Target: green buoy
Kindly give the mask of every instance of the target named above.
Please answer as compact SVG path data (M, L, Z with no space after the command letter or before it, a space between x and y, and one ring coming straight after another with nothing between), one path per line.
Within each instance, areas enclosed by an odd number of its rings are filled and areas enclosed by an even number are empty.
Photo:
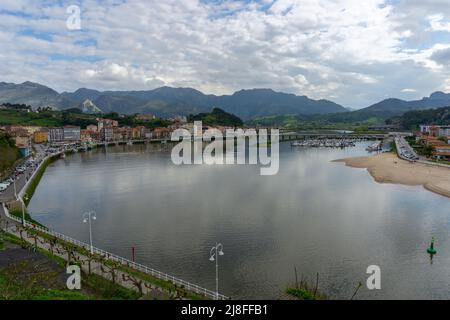
M432 255L436 254L437 252L435 248L434 247L435 238L433 236L432 239L430 246L427 250L427 254L428 253Z

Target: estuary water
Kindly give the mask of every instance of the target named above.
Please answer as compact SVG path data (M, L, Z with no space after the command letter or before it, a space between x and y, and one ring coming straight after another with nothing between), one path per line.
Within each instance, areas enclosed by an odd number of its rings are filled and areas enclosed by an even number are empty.
M210 289L215 290L215 263L209 261L209 251L216 242L222 243L225 255L219 257L220 292L233 298L254 299L283 299L285 289L295 281L294 266L300 276L313 283L319 273L319 289L335 299L350 299L360 280L363 284L355 299L450 299L450 200L417 187L375 183L366 170L350 168L331 160L347 157L366 155L365 147L371 142L361 142L356 147L344 149L321 149L293 148L287 143L280 144L280 170L276 176L260 176L260 166L251 165L211 166L205 165L175 166L170 159L170 145L142 145L110 147L72 155L51 164L44 175L29 206L34 218L52 229L89 243L88 226L82 222L82 213L88 210L95 210L98 218L93 223L93 241L95 246L131 259L132 247L136 247L136 261ZM368 290L366 286L366 268L377 264L381 269L381 290ZM437 254L432 261L426 252L432 236L436 237Z

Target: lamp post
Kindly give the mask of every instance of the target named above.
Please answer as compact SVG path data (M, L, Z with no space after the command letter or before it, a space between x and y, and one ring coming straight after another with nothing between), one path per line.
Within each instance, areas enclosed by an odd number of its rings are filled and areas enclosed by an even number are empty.
M25 201L28 200L28 196L27 195L23 195L25 196L21 199L20 203L21 201L22 209L22 222L24 227L26 227L25 210Z
M14 186L14 196L16 200L17 198L17 194L16 185L16 181L17 177L15 175L14 177L14 182L13 180Z
M22 223L24 227L26 226L25 213L25 207L24 200L21 201L22 209Z
M210 250L210 261L213 262L215 261L216 267L216 300L219 300L219 283L218 264L218 256L223 256L224 254L223 249L223 245L219 243L215 243L217 244Z
M83 214L83 222L85 223L89 223L89 234L90 240L91 254L94 254L92 236L92 225L91 221L94 220L96 220L96 213L93 211L88 211Z

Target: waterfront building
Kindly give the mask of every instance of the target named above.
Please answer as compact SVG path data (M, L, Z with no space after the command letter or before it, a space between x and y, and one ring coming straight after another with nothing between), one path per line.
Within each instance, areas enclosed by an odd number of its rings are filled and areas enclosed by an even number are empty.
M105 128L108 127L118 127L118 121L109 119L98 119L98 131L100 131Z
M432 126L430 125L420 125L420 132L423 134L429 134L430 132L430 130Z
M86 127L86 131L87 130L91 132L97 132L98 130L98 126L96 125L89 125Z
M103 141L113 141L114 139L114 132L113 127L103 127L100 132L101 132L101 137Z
M439 131L438 133L439 137L445 137L450 136L450 126L441 126L439 127Z
M168 128L162 127L158 128L155 128L153 132L153 137L157 139L170 139L172 130Z
M81 137L81 141L84 142L90 142L92 141L91 132L91 131L86 129L82 129L80 133Z
M437 137L445 137L450 136L450 126L448 125L441 126L437 125L420 125L420 133L423 134L432 136Z
M33 133L33 139L34 143L39 144L47 142L49 139L49 133L47 129L42 129Z
M64 141L80 141L81 139L81 128L76 126L65 126L63 129Z
M450 145L446 145L444 146L437 146L436 145L435 150L433 153L433 157L439 160L450 160Z
M17 146L22 157L28 157L30 154L30 150L29 146L17 145Z
M132 129L132 139L137 140L142 138L145 137L145 127L143 126L139 126Z
M14 137L16 146L28 147L30 144L30 137L27 135L29 134L21 134L19 135L15 135Z
M63 142L64 140L64 132L63 128L50 128L49 131L49 136L48 140L53 143L56 142Z

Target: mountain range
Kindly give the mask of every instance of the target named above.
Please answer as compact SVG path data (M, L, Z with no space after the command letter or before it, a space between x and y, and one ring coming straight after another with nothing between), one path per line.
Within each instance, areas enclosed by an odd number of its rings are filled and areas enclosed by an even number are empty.
M27 104L35 108L49 106L61 110L72 108L78 108L88 113L115 112L127 114L142 113L152 114L162 117L168 117L178 115L185 115L209 112L216 106L245 120L260 117L290 114L297 115L334 114L338 117L359 119L371 117L386 119L409 111L450 106L450 95L442 92L436 92L420 100L408 101L397 99L387 99L363 109L351 111L338 104L328 100L314 100L304 96L300 96L274 91L270 89L260 89L240 90L231 95L207 95L197 90L190 88L181 88L163 87L152 90L140 91L101 91L84 88L71 92L60 93L44 85L27 81L19 84L0 82L0 103L10 103Z

